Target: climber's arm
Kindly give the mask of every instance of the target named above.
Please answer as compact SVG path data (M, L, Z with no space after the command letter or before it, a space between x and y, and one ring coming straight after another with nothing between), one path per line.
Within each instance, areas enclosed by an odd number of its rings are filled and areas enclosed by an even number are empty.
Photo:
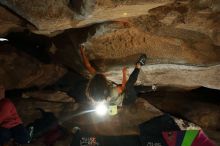
M119 94L123 92L125 88L126 82L127 82L126 75L127 70L126 67L123 67L122 73L123 71L122 85L121 85L117 87L118 91Z
M80 51L83 61L84 65L88 71L92 74L95 74L96 72L96 71L91 65L86 55L85 56L84 48L85 50L84 46L82 46L80 47Z

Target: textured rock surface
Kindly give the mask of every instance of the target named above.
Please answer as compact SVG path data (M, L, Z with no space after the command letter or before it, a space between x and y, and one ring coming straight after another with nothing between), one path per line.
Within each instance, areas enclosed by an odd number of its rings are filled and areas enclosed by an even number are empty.
M163 5L167 3L172 2L171 0L160 0L152 2L153 1L127 1L120 3L120 1L108 0L102 1L104 0L98 0L95 4L95 8L90 15L85 17L77 16L80 14L74 13L74 10L71 10L71 3L65 0L56 1L56 0L33 1L23 0L16 1L10 0L1 0L0 3L6 6L10 9L15 12L22 17L30 22L40 30L50 32L58 30L61 30L74 27L80 27L94 23L126 17L136 16L140 15L147 14L149 10L158 6ZM86 13L91 9L85 9ZM138 3L142 3L139 6ZM82 19L80 20L77 19Z
M168 112L177 115L195 123L201 126L202 128L207 129L211 129L215 130L219 129L220 112L219 107L218 101L219 94L219 90L197 89L196 90L188 91L177 91L173 92L173 91L168 92L166 91L153 93L146 96L145 97L150 103L154 105L158 108L165 112Z
M157 26L154 17L140 17L133 21L141 26L137 27L131 26L126 26L126 28L119 24L104 24L96 28L96 33L86 41L87 53L91 61L96 65L98 70L105 72L109 79L114 81L120 83L122 66L128 66L131 72L134 63L138 57L138 54L144 53L148 55L147 65L143 67L142 71L139 77L139 83L148 85L153 84L173 86L192 87L204 86L209 88L220 89L218 76L220 59L220 51L219 47L212 44L213 42L207 35L194 31L190 31L185 29ZM150 23L143 28L143 22L148 22ZM151 30L152 32L147 31L147 29Z
M65 28L66 27L62 27L66 25L71 26L71 19L72 21L74 15L72 11L68 8L68 4L66 0L57 1L55 0L46 1L48 0L40 1L36 1L38 0L32 1L25 0L19 1L15 1L1 0L1 4L5 5L22 17L24 18L40 29L49 29L49 27L53 30L55 26L56 28L56 29L61 28Z
M218 73L220 69L219 65L215 66L205 67L187 66L183 65L165 64L161 64L159 65L148 65L141 70L137 83L138 84L147 85L151 85L155 84L159 86L170 86L182 88L196 88L202 86L209 88L218 89L220 89L219 79ZM122 74L120 70L122 67L118 68L114 69L120 71L110 71L106 72L106 75L108 75L109 79L114 81L120 83L122 77L121 73ZM128 73L131 73L133 69L134 68L130 68Z
M0 7L0 34L3 35L7 33L12 29L15 28L20 28L22 24L23 23L24 25L24 22L22 22L22 20L14 14L10 12L10 11L5 8L1 6Z
M75 102L73 97L68 96L65 92L59 91L47 90L49 91L37 91L27 92L23 93L22 97L25 98L31 98L35 99L40 100L51 102L65 102L63 103L71 102Z
M188 0L171 2L167 0L159 1L134 1L130 0L126 1L105 0L89 1L78 1L76 5L73 0L69 2L64 0L58 2L54 0L46 1L34 1L30 2L25 0L17 1L4 0L0 2L13 11L33 24L39 29L38 33L45 31L51 32L68 28L77 27L108 21L115 21L113 22L104 23L85 28L76 30L74 29L65 31L61 34L53 38L56 48L51 49L55 61L73 70L75 70L81 74L86 74L79 55L78 48L79 44L85 42L87 48L86 52L94 66L100 71L105 72L108 78L118 83L121 76L121 68L124 64L130 68L137 58L138 54L145 53L148 57L148 64L143 69L138 83L148 85L155 84L162 85L175 86L187 88L193 88L201 86L217 89L220 88L218 83L219 79L218 75L220 58L219 38L220 18L219 12L220 6L217 0L212 1L208 0L203 1L199 0L189 1ZM15 24L20 20L15 19Z
M188 64L194 64L201 65L218 64L219 60L220 52L218 47L215 47L208 43L200 42L203 40L198 40L193 44L178 38L158 36L147 32L145 33L140 30L130 27L132 28L127 28L107 33L97 36L95 36L88 41L89 46L87 47L92 48L90 52L88 50L91 59L112 59L125 58L136 54L145 53L147 54L150 60L154 63L165 63ZM187 39L187 36L184 37Z
M11 46L7 45L0 46L0 83L5 85L7 89L22 88L26 88L34 86L38 86L40 87L45 86L49 84L51 84L58 80L66 71L65 69L59 66L52 64L48 64L46 65L39 62L26 54L15 50L16 49Z

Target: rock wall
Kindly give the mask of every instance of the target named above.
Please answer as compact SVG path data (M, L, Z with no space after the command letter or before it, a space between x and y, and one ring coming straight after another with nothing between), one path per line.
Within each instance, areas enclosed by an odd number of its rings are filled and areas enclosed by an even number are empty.
M26 88L35 86L42 87L51 84L55 82L61 77L65 74L66 71L67 70L58 65L52 64L43 64L38 61L30 56L17 50L13 47L9 45L3 45L1 46L0 47L0 84L1 84L5 85L7 89L22 88Z
M120 18L125 17L133 16L137 16L143 14L147 14L149 9L171 2L171 0L160 0L152 2L153 1L125 1L105 0L101 0L90 2L92 1L86 1L86 4L83 0L78 4L80 8L78 11L88 16L84 17L80 17L76 9L74 13L74 6L76 5L74 2L65 0L58 1L54 0L36 1L31 1L25 0L19 1L1 0L0 4L4 5L35 26L42 32L46 33L64 29L76 27L80 27L91 24ZM94 7L94 10L92 11L91 7Z

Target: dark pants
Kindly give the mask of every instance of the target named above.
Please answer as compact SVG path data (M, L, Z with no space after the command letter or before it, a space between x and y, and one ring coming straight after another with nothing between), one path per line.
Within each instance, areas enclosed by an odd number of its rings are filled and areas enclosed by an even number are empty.
M41 136L43 139L44 144L47 146L53 146L56 141L60 139L65 138L66 130L62 127L59 125L54 125L54 127L50 127L52 128L46 132Z
M27 144L30 139L28 132L25 127L21 124L19 125L18 125L14 127L9 129L1 127L0 128L0 146L3 146L3 144L8 142L8 140L9 142L12 137L15 141L16 142L20 144Z
M129 77L128 81L126 82L125 91L125 98L123 102L123 104L127 105L132 103L136 100L137 96L137 93L135 89L134 84L136 83L140 70L141 69L135 68L134 70Z

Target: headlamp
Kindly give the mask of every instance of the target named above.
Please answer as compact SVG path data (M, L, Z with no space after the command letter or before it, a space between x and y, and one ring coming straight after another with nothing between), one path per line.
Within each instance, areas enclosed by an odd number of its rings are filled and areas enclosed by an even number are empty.
M101 102L97 103L97 104L95 108L95 111L98 115L103 116L107 114L108 109L107 104L104 103L104 102Z
M118 113L117 106L118 105L109 105L103 101L104 102L100 102L96 103L95 110L96 114L100 116L103 116L107 114L112 116L117 114Z

